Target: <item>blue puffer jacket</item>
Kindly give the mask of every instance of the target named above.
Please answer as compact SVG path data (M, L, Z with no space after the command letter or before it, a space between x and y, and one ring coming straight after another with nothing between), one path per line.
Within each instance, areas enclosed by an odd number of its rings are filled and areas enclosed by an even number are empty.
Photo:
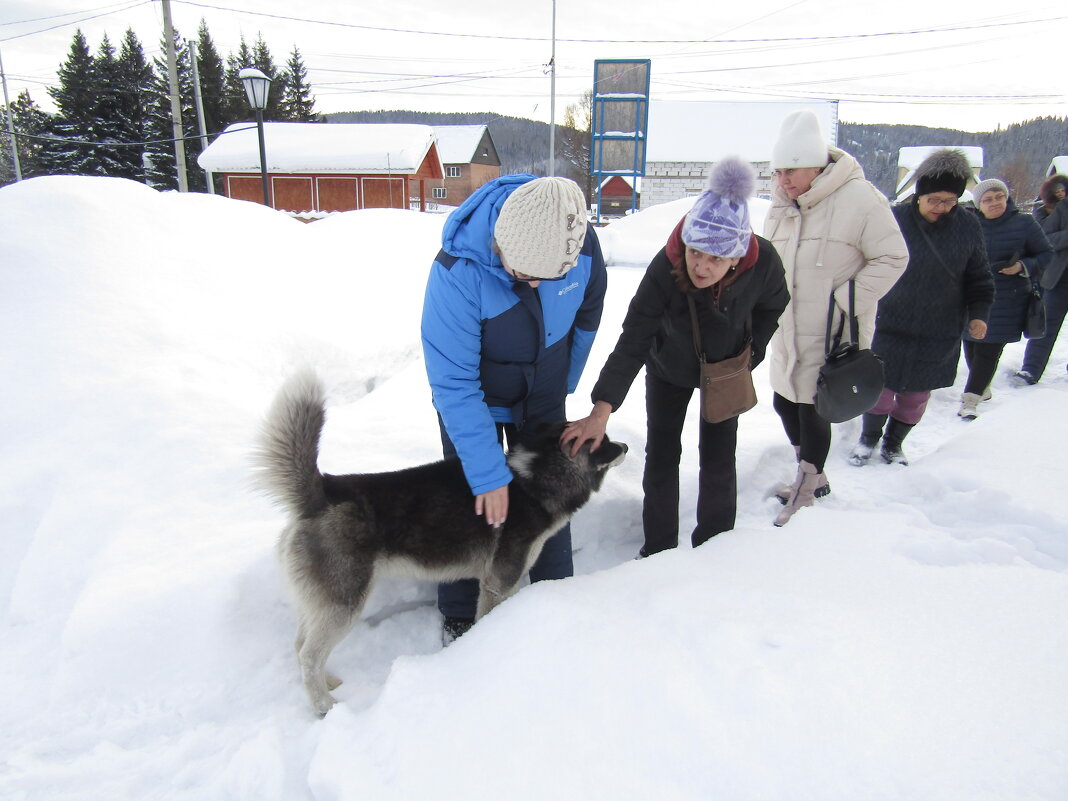
M424 357L435 407L462 463L472 493L478 495L508 484L512 477L497 439L495 422L523 424L563 420L566 394L574 391L589 354L600 320L607 280L603 256L593 227L588 227L579 260L562 281L542 282L536 289L510 278L492 247L494 226L505 199L517 188L535 178L529 175L508 175L487 183L451 214L443 228L443 246L430 270L423 307L422 334Z
M1040 280L1043 269L1053 256L1053 251L1042 229L1030 214L1021 214L1010 198L1006 210L999 218L987 219L976 211L985 239L989 264L995 283L995 298L988 322L988 330L984 340L975 340L965 332L964 340L1003 344L1019 341L1025 326L1026 312L1032 280L1037 284ZM1015 275L1004 275L999 272L1014 257L1025 265L1025 270Z

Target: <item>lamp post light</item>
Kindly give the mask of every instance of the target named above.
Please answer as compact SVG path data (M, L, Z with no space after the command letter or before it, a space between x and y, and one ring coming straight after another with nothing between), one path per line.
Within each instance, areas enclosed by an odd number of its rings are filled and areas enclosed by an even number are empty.
M260 165L264 202L266 206L271 207L265 151L263 112L267 105L271 79L258 69L250 68L242 68L239 73L239 77L243 84L250 104L255 111L258 131Z

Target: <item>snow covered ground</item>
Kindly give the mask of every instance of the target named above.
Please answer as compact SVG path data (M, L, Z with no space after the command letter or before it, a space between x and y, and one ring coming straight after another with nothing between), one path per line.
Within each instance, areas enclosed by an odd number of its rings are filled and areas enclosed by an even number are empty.
M740 422L738 527L696 550L681 548L638 563L644 414L641 379L608 429L632 454L574 521L577 577L525 588L445 651L430 585L398 580L379 585L361 623L332 656L340 702L323 721L313 715L301 688L292 646L295 624L272 548L283 516L249 488L249 449L274 390L298 364L314 364L332 394L320 465L331 473L393 469L438 458L440 448L419 347L418 325L425 278L445 217L387 210L351 212L307 225L257 205L201 195L164 194L119 179L40 178L0 189L0 665L0 799L163 799L547 800L1056 801L1068 798L1068 521L1064 512L1068 341L1057 347L1047 377L1036 387L1013 389L1006 378L1021 362L1022 345L1010 345L979 420L965 424L954 415L962 383L935 393L925 418L906 443L912 466L849 467L844 460L858 433L857 421L837 426L828 471L834 494L776 530L770 489L794 474L792 452L771 409L766 369L756 371L761 403ZM602 331L569 415L581 416L644 266L687 207L673 203L628 217L600 231L612 269ZM682 516L695 514L695 430L684 454Z

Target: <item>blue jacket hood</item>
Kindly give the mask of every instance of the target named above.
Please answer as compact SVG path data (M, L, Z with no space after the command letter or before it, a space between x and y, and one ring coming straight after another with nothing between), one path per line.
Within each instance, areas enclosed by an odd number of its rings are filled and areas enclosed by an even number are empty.
M534 179L530 174L515 174L500 177L483 185L449 216L443 228L442 239L443 249L452 256L469 260L485 267L501 267L500 259L491 247L493 230L501 208L508 196L520 186Z

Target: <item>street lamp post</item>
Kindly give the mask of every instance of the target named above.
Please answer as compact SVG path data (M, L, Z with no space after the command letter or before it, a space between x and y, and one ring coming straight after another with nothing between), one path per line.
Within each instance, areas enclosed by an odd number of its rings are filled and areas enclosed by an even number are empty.
M255 111L258 131L259 151L264 204L271 207L266 161L263 116L263 110L267 107L268 96L271 79L258 69L250 68L240 69L239 77L243 84L250 104Z

